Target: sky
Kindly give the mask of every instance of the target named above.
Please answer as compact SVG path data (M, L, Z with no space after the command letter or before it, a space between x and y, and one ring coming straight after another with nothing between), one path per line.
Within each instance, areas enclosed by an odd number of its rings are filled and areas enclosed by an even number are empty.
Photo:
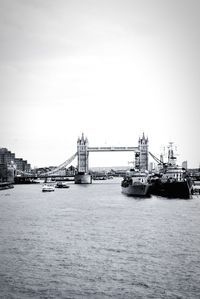
M0 147L5 147L35 166L59 165L75 153L77 139L83 132L89 140L89 146L137 146L139 137L144 133L149 139L149 150L157 156L170 141L174 142L177 147L180 161L188 160L188 167L198 167L200 162L200 139L199 130L200 100L200 2L196 0L50 0L0 0ZM126 165L133 160L133 153L90 153L90 166L117 166Z

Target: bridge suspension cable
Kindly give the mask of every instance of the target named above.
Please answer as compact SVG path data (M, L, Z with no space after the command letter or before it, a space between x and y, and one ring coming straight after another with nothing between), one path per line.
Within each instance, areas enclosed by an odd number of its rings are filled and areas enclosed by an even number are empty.
M71 156L71 157L61 164L54 169L50 171L41 173L39 176L43 176L43 175L47 176L45 175L50 175L55 173L61 169L66 167L68 165L74 160L77 155L77 151L75 154Z

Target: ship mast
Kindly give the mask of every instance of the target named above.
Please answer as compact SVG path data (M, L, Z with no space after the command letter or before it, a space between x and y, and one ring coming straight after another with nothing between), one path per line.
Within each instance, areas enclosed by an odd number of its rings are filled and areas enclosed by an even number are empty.
M176 157L174 156L173 143L174 142L169 142L168 151L168 164L174 166L176 165Z

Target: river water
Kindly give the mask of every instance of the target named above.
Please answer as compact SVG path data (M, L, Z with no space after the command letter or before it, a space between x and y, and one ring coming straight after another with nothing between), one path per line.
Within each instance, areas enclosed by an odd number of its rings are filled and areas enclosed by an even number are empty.
M120 179L95 182L91 185L77 185L70 183L70 189L58 189L50 193L42 193L40 185L16 185L14 189L0 191L0 298L137 298L200 298L200 197L196 196L189 200L169 199L154 196L144 199L131 198L121 194Z

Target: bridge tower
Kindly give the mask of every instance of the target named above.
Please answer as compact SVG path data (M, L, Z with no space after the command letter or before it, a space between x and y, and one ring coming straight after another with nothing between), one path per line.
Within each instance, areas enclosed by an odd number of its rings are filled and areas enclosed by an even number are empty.
M78 138L77 143L77 149L78 161L77 172L75 176L75 183L78 184L86 184L91 183L91 176L88 172L89 167L88 166L88 157L89 153L88 148L88 139L86 138L84 138L84 134L82 134L81 138Z
M149 137L145 138L144 132L142 138L139 138L138 142L138 146L139 152L136 153L137 160L136 163L138 166L139 170L148 170L148 138Z

